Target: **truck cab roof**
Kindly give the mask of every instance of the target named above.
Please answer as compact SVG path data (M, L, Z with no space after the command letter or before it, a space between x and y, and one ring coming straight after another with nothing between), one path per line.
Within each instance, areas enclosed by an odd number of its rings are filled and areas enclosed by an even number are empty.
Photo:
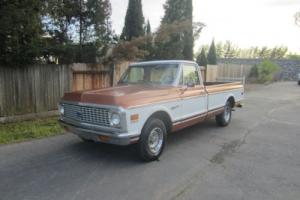
M183 60L159 60L155 61L145 61L131 64L130 66L136 66L149 65L164 64L192 64L197 65L197 63L193 61Z

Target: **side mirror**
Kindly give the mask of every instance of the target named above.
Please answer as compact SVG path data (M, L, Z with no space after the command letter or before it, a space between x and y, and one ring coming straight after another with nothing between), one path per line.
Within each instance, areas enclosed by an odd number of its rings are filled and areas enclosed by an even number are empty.
M195 87L195 83L189 82L188 84L187 82L187 87L192 88L190 87Z

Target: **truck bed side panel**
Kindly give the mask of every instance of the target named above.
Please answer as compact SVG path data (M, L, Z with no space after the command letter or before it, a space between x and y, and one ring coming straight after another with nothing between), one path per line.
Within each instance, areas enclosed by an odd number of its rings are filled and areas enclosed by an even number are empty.
M233 97L236 103L244 99L244 89L242 84L238 82L234 82L236 83L229 83L214 85L207 86L206 88L208 95L208 111L223 107L228 99L231 97Z

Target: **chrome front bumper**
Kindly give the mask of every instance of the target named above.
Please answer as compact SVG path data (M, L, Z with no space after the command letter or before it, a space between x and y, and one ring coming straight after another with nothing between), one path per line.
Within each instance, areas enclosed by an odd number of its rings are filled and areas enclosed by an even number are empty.
M91 128L84 126L86 127L82 127L79 125L74 125L70 123L68 123L62 120L59 120L60 125L67 131L79 136L80 137L88 140L92 140L92 141L105 143L123 146L126 146L132 144L137 143L139 139L139 133L115 133L107 131L99 130L95 130Z

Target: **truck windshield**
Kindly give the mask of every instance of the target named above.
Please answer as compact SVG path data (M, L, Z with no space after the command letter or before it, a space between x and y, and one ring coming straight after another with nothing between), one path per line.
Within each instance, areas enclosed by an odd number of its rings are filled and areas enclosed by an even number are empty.
M151 64L153 65L137 66L133 66L129 67L129 68L122 77L119 83L120 84L146 84L165 85L172 85L174 82L177 76L178 68L179 70L178 64L157 64L155 65Z

